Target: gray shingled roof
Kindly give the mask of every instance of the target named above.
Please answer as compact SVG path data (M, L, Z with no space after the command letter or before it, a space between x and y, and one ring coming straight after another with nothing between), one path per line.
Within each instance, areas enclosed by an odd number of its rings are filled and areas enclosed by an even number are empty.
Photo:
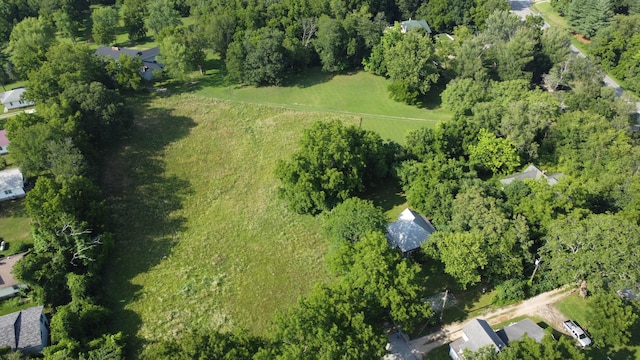
M407 252L419 248L422 243L429 238L432 233L436 231L432 224L425 218L419 214L409 209L405 209L399 216L398 221L390 223L387 227L387 238L392 242L392 246L400 248L402 252Z
M6 315L0 317L0 347L9 346L13 349L23 350L28 353L31 348L38 348L42 346L42 337L40 323L40 318L42 314L43 306L36 306Z
M511 324L505 327L497 332L498 336L507 344L514 341L519 341L524 338L525 334L539 343L541 342L544 336L544 330L539 326L531 320L527 318L516 323Z
M8 169L0 171L0 190L4 190L11 189L22 188L24 185L22 172L17 168Z
M21 87L19 88L14 89L1 93L0 94L1 100L3 104L13 102L18 102L22 99L22 95L26 92L26 88L25 87Z
M500 352L506 345L493 330L485 320L479 319L473 319L463 327L463 337L451 343L450 346L458 355L462 355L465 349L467 349L472 352L477 352L480 348L488 346L493 346L496 352Z
M524 181L526 179L537 179L544 178L549 185L554 185L558 183L559 178L564 175L560 173L556 174L550 174L548 175L532 164L526 168L523 172L514 174L500 180L501 184L507 185L516 180Z
M422 28L429 34L431 34L431 30L426 20L414 20L410 19L401 22L402 29L405 31L409 31L416 28Z

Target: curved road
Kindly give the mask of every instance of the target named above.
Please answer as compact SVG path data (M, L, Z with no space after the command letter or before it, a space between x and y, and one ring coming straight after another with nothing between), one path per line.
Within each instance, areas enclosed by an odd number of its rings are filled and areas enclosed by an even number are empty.
M385 356L384 360L407 360L422 359L423 355L436 348L453 341L462 336L462 329L467 322L472 319L468 319L463 322L458 322L447 325L435 332L420 338L408 341L402 337L398 338L395 333L389 336L389 350L391 354ZM539 295L519 303L498 309L479 316L491 325L501 323L520 316L535 315L542 317L552 325L557 322L556 315L549 311L549 306L575 292L575 288L569 286L565 286Z

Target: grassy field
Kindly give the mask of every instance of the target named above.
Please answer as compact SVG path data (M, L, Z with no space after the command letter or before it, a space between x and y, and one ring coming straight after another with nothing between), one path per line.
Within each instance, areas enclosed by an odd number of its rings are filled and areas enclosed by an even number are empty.
M226 86L222 78L220 62L212 61L206 76L199 80L196 93L202 95L218 99L237 101L245 103L267 105L293 110L321 112L332 114L355 116L364 129L376 131L384 138L403 143L407 132L422 127L432 127L439 122L449 120L453 114L440 108L439 92L435 90L427 96L423 108L403 104L390 99L388 95L387 87L389 83L387 79L363 71L346 74L333 75L323 73L318 70L312 70L289 80L284 86L257 87L245 86Z
M113 299L113 330L123 330L134 339L134 348L140 349L146 342L179 334L182 329L196 327L211 328L240 326L260 335L265 332L274 311L286 308L315 284L329 279L324 264L324 255L328 245L321 234L320 218L293 214L276 195L278 181L273 175L275 162L293 152L302 130L314 121L329 117L324 113L297 112L265 106L219 101L196 95L175 95L153 99L137 112L134 127L125 139L123 148L108 162L104 186L113 218L117 246L107 271L106 293ZM338 116L349 124L358 123L353 116Z
M634 359L640 359L640 322L637 322L635 327L632 331L631 341L630 345L622 347L607 347L603 348L593 347L585 350L588 358L593 360L604 359L608 357L613 360ZM566 298L559 301L556 305L558 309L570 319L576 321L579 325L588 330L592 323L587 311L587 301L575 293Z
M0 202L0 237L8 243L8 247L3 251L0 254L9 255L19 252L23 244L26 245L33 243L30 234L30 219L27 215L23 200L13 200L9 201Z

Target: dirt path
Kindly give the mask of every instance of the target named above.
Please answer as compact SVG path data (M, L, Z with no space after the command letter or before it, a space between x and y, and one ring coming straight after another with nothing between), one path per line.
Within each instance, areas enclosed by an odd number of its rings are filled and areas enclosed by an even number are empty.
M552 304L566 297L577 290L567 287L563 287L545 293L516 304L489 312L478 317L487 321L490 325L494 325L516 317L528 315L536 315L541 317L553 327L557 329L561 329L561 324L564 319L564 317ZM411 349L410 352L417 358L442 345L450 342L462 336L462 328L471 319L468 319L463 322L452 323L444 327L440 330L426 336L409 341L407 345Z

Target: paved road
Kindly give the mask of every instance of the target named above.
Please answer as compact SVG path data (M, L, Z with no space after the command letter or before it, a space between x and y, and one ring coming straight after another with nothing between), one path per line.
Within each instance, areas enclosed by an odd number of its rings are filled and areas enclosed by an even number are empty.
M436 348L453 341L462 336L462 328L470 319L463 322L459 322L450 324L433 333L423 337L408 341L401 337L399 339L395 333L389 335L389 347L390 355L385 356L384 360L407 360L422 359L423 355ZM563 287L541 294L517 304L498 309L480 316L491 325L498 324L519 316L530 315L537 315L542 317L546 320L549 316L553 317L548 320L550 324L555 324L557 315L549 310L549 306L566 297L577 290L570 287Z

